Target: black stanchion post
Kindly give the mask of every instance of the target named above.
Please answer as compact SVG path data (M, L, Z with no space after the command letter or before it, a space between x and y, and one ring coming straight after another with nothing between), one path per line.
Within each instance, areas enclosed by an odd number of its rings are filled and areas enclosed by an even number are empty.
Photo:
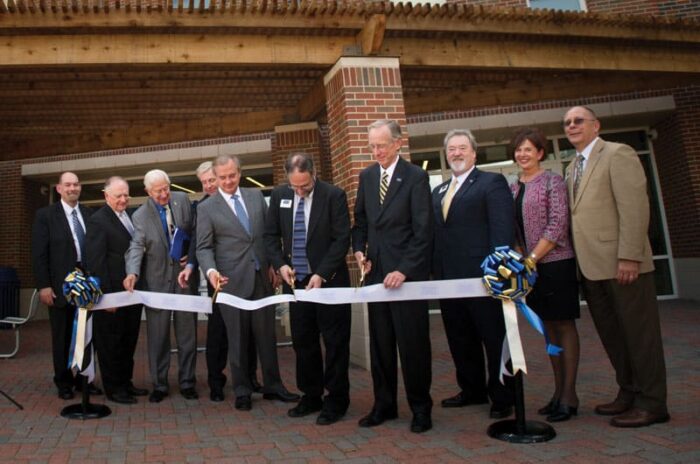
M514 378L515 388L515 419L505 420L494 423L488 428L487 432L490 437L512 443L534 443L548 441L552 439L556 436L556 432L550 425L543 422L533 421L526 421L525 413L524 398L523 375L522 371L518 371Z
M84 420L91 419L97 419L111 415L111 409L105 405L101 405L91 404L89 400L89 389L88 378L85 376L81 376L82 394L82 399L80 404L75 404L64 407L61 412L61 416L70 419L80 419Z

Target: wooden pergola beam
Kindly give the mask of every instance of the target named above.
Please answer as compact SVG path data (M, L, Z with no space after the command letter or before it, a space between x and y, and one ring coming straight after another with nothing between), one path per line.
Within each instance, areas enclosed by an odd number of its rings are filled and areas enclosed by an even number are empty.
M352 43L353 39L343 36L312 36L296 37L253 35L177 35L122 34L118 35L55 35L43 36L21 35L2 37L0 51L0 71L4 64L12 66L122 64L215 64L298 65L331 66L342 56L345 46ZM700 72L700 47L679 47L671 44L633 45L622 43L578 43L534 41L523 42L509 36L496 40L492 38L448 39L384 38L379 56L398 56L402 66L442 67L472 69L476 68L505 69L632 71L637 72Z
M666 89L681 86L700 84L700 75L627 75L617 74L610 76L564 76L545 79L512 80L504 84L487 84L473 85L467 88L440 92L436 91L405 95L404 100L407 114L418 114L505 105L509 105L572 98L578 98L583 94L590 96L616 94L642 90Z
M363 55L376 55L381 48L384 38L386 27L386 16L382 14L376 14L371 16L361 30L357 35L356 39L361 48Z
M144 146L221 137L270 131L277 125L282 124L294 108L288 108L271 111L250 112L238 115L205 118L183 122L154 123L149 125L140 124L128 129L105 131L91 135L73 136L64 136L48 135L44 137L33 137L21 140L6 140L2 143L3 149L0 153L0 161L5 161L10 159L33 158L63 154L139 146Z

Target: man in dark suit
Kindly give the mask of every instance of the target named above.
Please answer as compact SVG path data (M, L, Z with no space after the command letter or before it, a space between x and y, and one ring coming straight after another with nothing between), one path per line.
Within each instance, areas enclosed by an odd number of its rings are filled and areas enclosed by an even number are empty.
M573 242L582 278L582 286L595 326L614 369L619 389L613 402L599 405L594 409L597 414L613 416L611 425L619 427L640 427L668 421L666 372L655 287L653 257L648 235L650 213L645 172L637 154L631 146L603 141L599 136L600 122L592 110L586 107L573 107L564 116L564 131L577 153L576 160L567 167L566 177L569 193Z
M433 212L435 219L435 244L433 258L433 275L435 279L477 278L484 275L479 265L496 246L511 245L514 239L515 221L513 200L504 175L480 171L475 167L477 146L473 134L467 130L452 130L446 135L444 143L447 160L452 172L451 179L434 189L432 195ZM457 381L461 391L456 395L442 401L442 407L460 407L473 404L485 404L490 397L491 403L490 418L504 418L512 413L513 398L512 382L506 378L506 385L500 384L499 377L502 345L505 334L505 326L500 301L490 297L441 300L440 306L449 346L455 365ZM488 364L488 384L485 376L484 347Z
M236 156L222 155L214 160L213 169L219 183L218 193L205 202L199 205L197 213L197 258L211 285L233 295L248 299L259 299L270 295L276 282L276 276L266 257L263 238L265 213L267 206L261 192L257 189L239 188L241 173L240 162ZM229 343L229 359L231 367L236 409L246 411L252 408L251 394L254 390L250 374L250 359L248 355L249 337L252 331L255 339L263 374L263 398L291 402L298 401L299 397L287 391L281 380L277 356L274 307L269 306L255 311L248 311L220 304L221 312L227 331Z
M265 238L268 257L272 265L281 274L286 292L291 292L292 288L302 289L348 287L350 282L346 258L350 242L350 222L345 191L317 179L312 158L303 152L289 155L285 165L288 184L276 187L272 193L266 221ZM300 403L288 411L289 417L302 417L321 410L316 422L320 425L328 425L338 421L346 413L349 403L349 380L348 376L351 315L349 304L330 305L302 302L290 303L291 334L296 357L297 386L304 394ZM323 337L326 359L324 365L319 336ZM323 398L324 387L329 393Z
M122 283L126 275L125 268L124 255L128 248L134 229L126 210L129 204L129 185L122 177L110 177L104 184L104 195L107 204L93 214L88 221L85 259L86 267L91 274L100 279L100 285L104 294L123 291ZM137 402L134 396L144 396L148 394L148 390L137 388L133 385L134 354L136 349L141 324L142 304L118 308L114 308L95 312L93 320L94 324L94 342L98 357L103 384L107 398L120 404L132 404Z
M79 390L82 386L82 379L79 375L74 377L68 363L74 317L76 308L68 303L63 295L62 286L66 275L82 264L84 249L86 223L91 214L91 209L78 204L81 191L81 185L76 174L64 171L59 178L56 190L61 200L37 211L32 230L31 248L33 269L40 301L48 307L51 327L54 374L54 382L58 389L58 396L62 399L70 399L74 398L73 387ZM90 383L90 393L97 394L102 392Z
M145 173L144 183L149 199L137 209L133 216L134 233L125 257L127 275L123 284L126 291L133 291L138 280L144 281L144 289L152 292L182 294L191 294L190 288L182 289L178 284L178 276L187 259L186 255L178 257L171 254L173 241L178 230L189 236L191 232L191 204L185 192L170 192L170 179L164 171L155 169ZM170 363L170 326L173 319L178 352L178 380L181 395L188 400L197 399L195 370L196 360L196 328L197 316L196 312L175 311L146 307L149 370L154 387L148 401L156 403L160 402L169 394L168 374Z
M225 327L218 304L212 304L212 312L208 317L206 341L206 360L208 375L208 384L210 388L210 401L219 402L225 400L224 389L227 380L224 371L226 367L228 355L228 341ZM188 255L189 262L178 277L179 284L183 288L190 284L195 294L198 290L199 280L198 263L196 259L196 228L197 206L218 192L218 182L213 170L212 161L204 161L196 170L196 175L201 184L204 195L199 201L193 202L192 207L193 224L190 245ZM261 387L257 380L256 372L257 366L257 354L253 337L251 335L249 347L250 367L251 382L255 392L260 392ZM208 294L212 297L214 290L207 281Z
M426 172L399 157L402 138L399 123L391 120L379 120L369 126L369 146L377 163L361 171L354 214L355 222L352 232L352 243L358 265L366 270L368 284L382 283L387 289L398 288L406 281L428 280L433 228L428 177ZM369 303L370 356L375 400L372 411L358 422L361 427L371 427L397 417L397 369L396 344L398 346L407 398L413 414L411 431L419 434L432 428L431 414L432 400L430 396L431 375L431 348L429 334L429 317L427 300L415 301L376 303Z

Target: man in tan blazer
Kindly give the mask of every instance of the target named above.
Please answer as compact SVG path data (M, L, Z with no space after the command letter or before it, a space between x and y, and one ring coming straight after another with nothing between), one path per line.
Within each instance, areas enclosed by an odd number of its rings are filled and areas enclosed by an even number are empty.
M615 401L595 407L596 414L613 416L611 425L621 427L639 427L668 421L665 366L653 272L652 253L648 238L649 210L645 173L635 151L630 146L604 141L597 136L601 125L592 110L586 107L573 107L564 116L564 131L577 152L577 158L567 167L566 176L569 193L574 245L582 277L584 293L594 322L615 371L619 390Z

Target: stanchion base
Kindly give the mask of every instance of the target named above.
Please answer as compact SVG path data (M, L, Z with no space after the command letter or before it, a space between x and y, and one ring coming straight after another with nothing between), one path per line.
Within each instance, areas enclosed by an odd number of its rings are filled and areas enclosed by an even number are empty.
M111 409L105 405L99 405L87 403L84 408L83 404L75 404L64 407L61 411L61 416L70 419L80 419L84 420L93 419L98 419L111 415Z
M532 421L525 421L525 433L518 433L515 419L496 422L490 425L486 433L492 438L512 443L516 443L520 444L544 442L553 439L556 435L555 430L548 424L542 422Z

